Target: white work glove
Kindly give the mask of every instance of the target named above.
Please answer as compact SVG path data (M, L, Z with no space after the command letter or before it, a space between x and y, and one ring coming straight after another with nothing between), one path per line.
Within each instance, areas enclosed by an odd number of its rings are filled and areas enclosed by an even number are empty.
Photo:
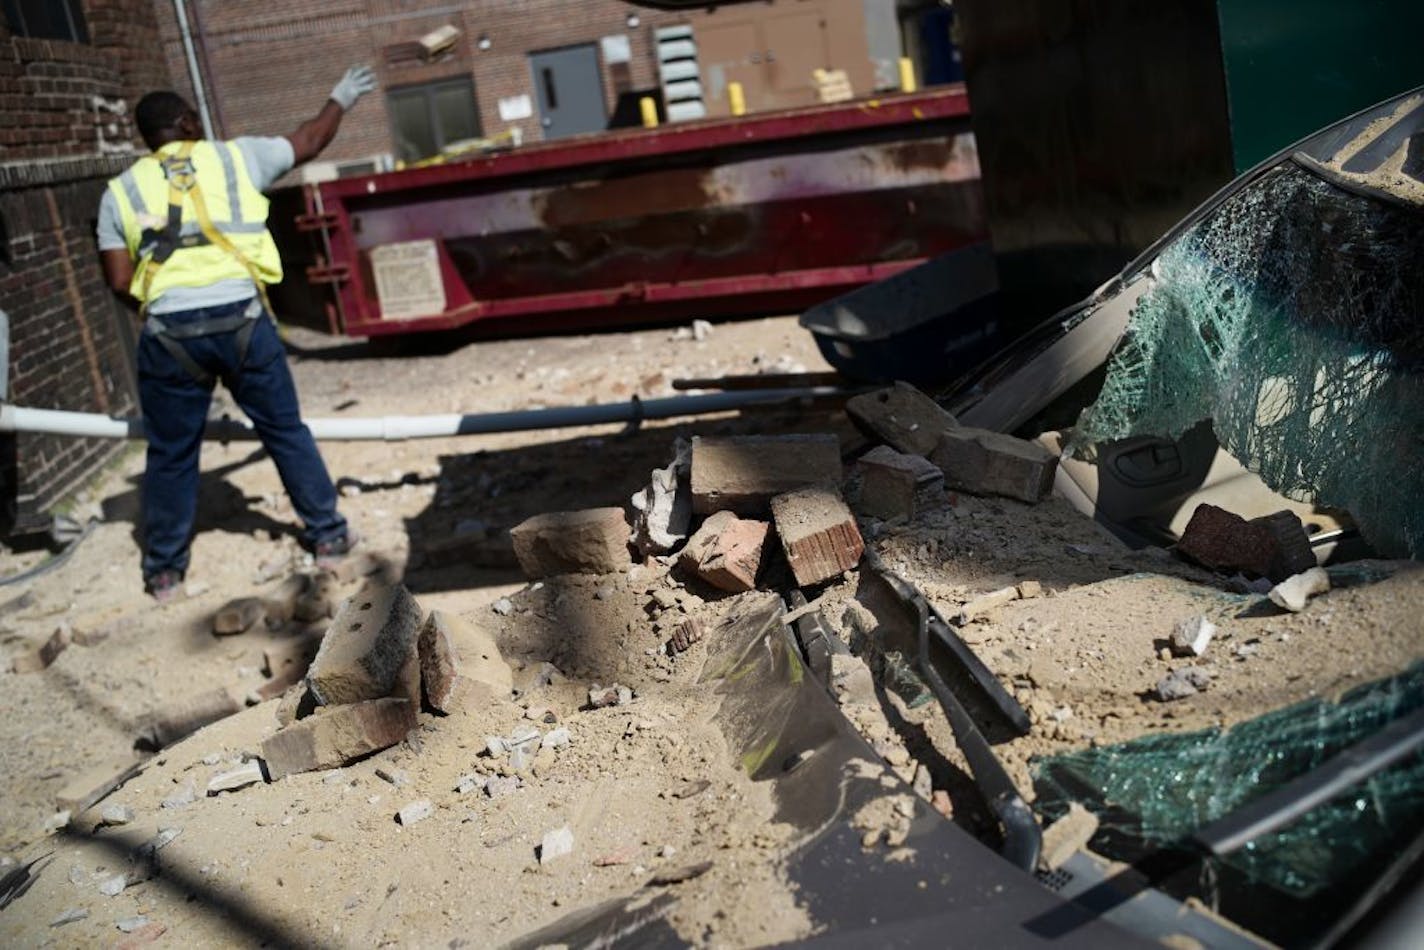
M350 68L331 91L330 98L338 103L343 109L349 111L361 96L376 89L377 85L376 77L370 67L362 65Z

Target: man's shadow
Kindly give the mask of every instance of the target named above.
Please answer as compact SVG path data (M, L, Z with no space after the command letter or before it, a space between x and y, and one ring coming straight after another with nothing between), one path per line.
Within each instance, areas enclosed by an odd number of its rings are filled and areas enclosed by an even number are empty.
M246 495L228 480L228 475L255 463L267 463L267 452L258 446L246 456L215 469L204 471L200 474L194 534L214 530L238 533L264 532L273 539L285 535L300 536L299 520L294 513L289 520L278 520L254 506L262 499ZM143 546L142 494L142 474L128 478L129 488L104 499L102 504L104 520L110 522L127 521L131 523L134 542L141 550Z

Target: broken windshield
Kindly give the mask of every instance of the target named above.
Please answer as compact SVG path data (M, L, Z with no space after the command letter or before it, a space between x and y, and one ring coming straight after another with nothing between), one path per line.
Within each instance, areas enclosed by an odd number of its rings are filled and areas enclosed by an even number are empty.
M1180 436L1202 419L1209 419L1222 446L1275 490L1294 499L1348 509L1369 541L1384 553L1417 557L1424 553L1424 468L1419 465L1424 407L1424 268L1424 214L1409 206L1351 193L1292 163L1282 163L1253 185L1233 195L1164 250L1154 264L1155 283L1136 307L1097 401L1081 415L1074 434L1075 451L1090 451L1093 444L1140 435Z

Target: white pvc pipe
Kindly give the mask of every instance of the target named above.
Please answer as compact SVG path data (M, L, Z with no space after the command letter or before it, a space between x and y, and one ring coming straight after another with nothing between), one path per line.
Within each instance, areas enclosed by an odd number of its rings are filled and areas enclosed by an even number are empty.
M394 441L596 425L712 413L755 405L848 394L838 387L730 391L618 403L493 413L310 419L305 421L317 441ZM139 418L0 405L0 432L42 433L65 436L122 439L143 439L143 422ZM208 421L204 439L223 441L253 441L259 437L247 420L226 418Z

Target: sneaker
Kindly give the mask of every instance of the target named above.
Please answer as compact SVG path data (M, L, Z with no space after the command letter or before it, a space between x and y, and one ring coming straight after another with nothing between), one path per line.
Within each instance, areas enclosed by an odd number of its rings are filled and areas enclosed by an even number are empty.
M344 533L334 538L318 542L314 546L315 563L318 568L324 570L334 567L359 543L359 535L353 530L348 528Z
M145 580L146 591L159 603L165 603L174 599L179 595L184 579L184 574L176 570L163 570L149 576Z

